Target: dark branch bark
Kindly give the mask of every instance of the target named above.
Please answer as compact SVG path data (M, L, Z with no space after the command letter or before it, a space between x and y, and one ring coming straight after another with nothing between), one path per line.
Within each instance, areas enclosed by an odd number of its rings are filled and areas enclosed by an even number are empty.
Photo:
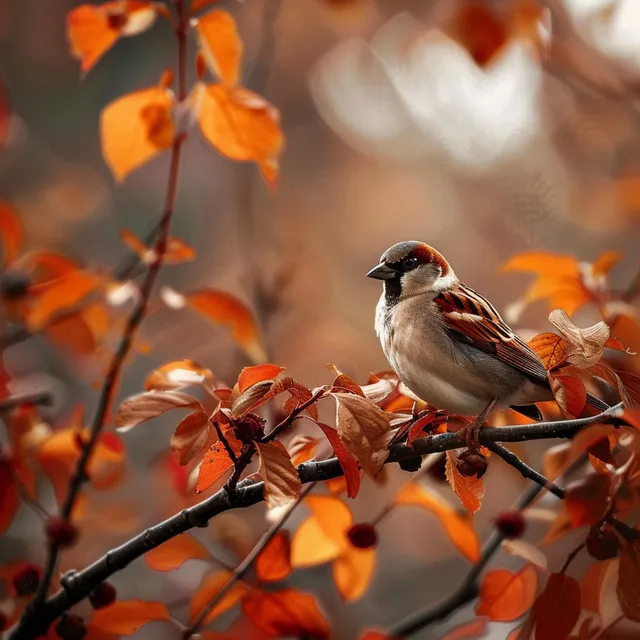
M81 571L63 577L63 588L46 600L39 609L37 617L23 618L10 635L10 640L30 640L45 631L50 623L83 599L102 582L125 567L148 551L157 547L168 540L195 527L205 527L210 519L228 509L246 508L263 500L264 482L253 483L245 481L239 483L234 491L221 490L193 507L184 510L168 519L149 528L105 555ZM617 414L623 405L617 405L597 416L581 419L482 429L479 435L480 444L486 446L496 442L514 442L550 438L569 438L585 426L598 422L617 423ZM455 594L436 610L428 612L428 617L420 613L399 627L404 632L397 635L406 635L433 620L439 620L475 597L475 583L485 564L500 546L502 538L495 533L487 542L480 563L473 568L468 579ZM461 447L456 433L444 433L416 440L411 447L403 443L392 446L386 463L400 462L421 455L446 451ZM325 461L309 461L298 466L299 477L304 484L328 480L342 475L342 469L336 457ZM518 508L523 508L531 502L544 487L536 484L523 498Z

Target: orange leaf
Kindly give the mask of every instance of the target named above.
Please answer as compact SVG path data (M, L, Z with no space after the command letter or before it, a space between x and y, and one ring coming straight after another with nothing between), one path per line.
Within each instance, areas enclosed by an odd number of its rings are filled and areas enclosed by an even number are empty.
M553 333L544 333L536 336L527 344L538 356L547 370L551 370L565 363L567 357L569 352L569 345L563 338Z
M470 518L462 516L438 496L414 482L410 482L402 487L396 496L394 502L398 505L414 505L428 510L438 518L450 540L469 562L475 563L479 560L480 554L479 540Z
M359 492L360 484L360 471L356 460L344 443L335 429L321 422L314 421L321 429L327 438L342 468L346 485L348 498L355 498Z
M296 434L288 443L287 448L292 460L292 462L296 467L314 457L318 446L318 440L309 436L302 434Z
M290 556L291 548L290 535L288 531L279 531L269 542L258 556L255 563L255 569L258 580L265 582L276 582L284 579L290 574L292 569Z
M230 85L237 84L239 77L241 60L244 48L242 41L238 33L235 19L225 10L213 10L197 20L195 27L205 59L211 71L221 79L223 83Z
M312 566L333 560L348 549L347 531L353 524L352 514L346 504L338 498L331 496L308 496L303 503L311 509L312 515L303 522L293 535L291 550L291 561L294 568Z
M124 400L120 406L114 420L119 432L125 432L142 423L175 408L202 408L201 404L194 396L178 391L148 391L130 397Z
M211 289L204 289L190 293L185 297L190 306L214 322L226 325L232 330L232 337L245 352L249 359L257 363L265 362L267 358L260 336L260 332L255 318L246 305L233 296L224 292Z
M0 228L3 251L2 254L2 265L5 266L15 260L18 256L23 243L24 231L22 224L15 210L8 203L0 202Z
M547 252L529 252L515 255L506 262L501 269L504 271L524 271L537 273L541 275L546 274L551 274L559 276L579 276L579 266L575 257L555 254Z
M171 450L180 453L180 464L185 465L189 463L206 444L210 434L209 423L209 417L204 411L196 411L183 418L171 439Z
M238 378L238 390L241 394L248 388L260 382L270 380L274 380L286 368L271 364L264 364L255 366L243 368Z
M486 574L480 588L479 600L475 608L476 616L484 615L497 622L507 622L517 619L530 609L535 599L538 580L536 569L531 565L527 565L517 573L502 569L490 571Z
M209 553L205 547L191 535L186 532L168 540L158 547L151 550L144 554L144 558L147 565L152 569L159 571L169 571L180 567L184 562L194 559L210 559Z
M567 512L570 516L574 527L597 524L604 515L609 505L609 498L611 490L611 480L608 475L592 473L572 483L566 489L564 504Z
M381 470L384 463L389 454L388 445L391 438L390 416L382 410L369 399L348 393L334 393L337 403L336 429L341 439L366 472L374 476Z
M260 467L258 472L264 480L264 495L266 504L269 509L288 506L297 499L303 487L298 474L285 447L278 441L262 444L256 441L256 447L260 460Z
M532 613L535 629L535 640L565 640L570 634L579 618L581 610L581 593L579 584L573 578L562 573L556 573L550 575L545 587L534 603Z
M471 513L475 513L480 507L482 498L485 492L484 484L482 479L475 476L469 477L463 476L457 469L455 456L451 451L447 451L445 471L447 480L454 491L462 503Z
M221 478L233 465L233 463L226 449L222 443L218 441L212 445L205 454L199 470L198 480L196 487L196 493L200 493L206 490Z
M193 594L190 601L190 612L189 619L192 624L196 618L204 609L216 596L233 575L227 571L220 571L206 575L197 589ZM248 590L245 584L238 580L229 590L216 605L207 615L202 623L207 624L220 615L234 606L246 595Z
M14 474L11 462L8 458L0 458L0 534L2 534L10 527L17 512L20 506L20 496L14 480Z
M83 4L71 10L67 16L67 34L72 55L81 61L81 68L84 73L90 70L100 58L117 40L121 35L135 35L149 28L153 23L157 14L152 2L130 1L121 1L117 0L98 5Z
M483 637L487 631L488 625L486 618L478 618L462 624L449 631L441 640L468 640L477 639Z
M152 621L169 621L171 617L165 604L161 602L150 602L138 600L118 601L109 606L94 611L91 620L90 625L104 632L122 636L129 636L142 626Z
M257 589L252 590L248 596L243 600L242 607L244 613L251 622L261 631L269 636L278 638L286 636L309 637L319 640L329 639L330 633L330 628L326 619L320 610L314 597L290 588L276 592L270 593Z
M213 376L212 372L198 363L192 360L181 360L170 362L154 370L146 379L144 385L145 390L164 391L179 389L194 384L200 384L208 380L212 380Z
M623 547L620 558L618 583L616 590L622 611L627 618L635 622L640 622L640 580L638 579L640 575L640 539L633 539Z
M584 384L580 378L567 375L560 376L549 374L549 381L556 400L559 406L567 413L571 416L576 417L580 416L586 404L587 394Z
M601 254L591 265L592 273L594 277L599 278L608 276L613 267L622 259L623 254L617 251L609 251Z
M263 168L270 167L269 163L278 157L284 145L284 138L280 125L280 120L278 110L262 97L246 89L237 87L233 88L218 84L208 85L201 84L194 89L198 92L200 107L198 115L199 125L204 136L220 153L233 160L257 162Z
M341 597L347 602L357 599L363 595L372 577L375 566L375 548L360 549L349 545L346 550L333 561L332 570L334 582Z
M163 257L164 264L175 264L187 261L193 260L196 255L195 249L179 239L169 237ZM140 258L141 262L148 264L153 263L158 259L153 247L147 245L130 231L126 229L120 229L119 234L125 245Z
M174 97L172 92L163 87L152 87L128 94L113 101L103 109L100 122L102 151L104 158L116 180L120 182L131 172L144 164L161 151L172 146L174 139L174 126L172 112Z

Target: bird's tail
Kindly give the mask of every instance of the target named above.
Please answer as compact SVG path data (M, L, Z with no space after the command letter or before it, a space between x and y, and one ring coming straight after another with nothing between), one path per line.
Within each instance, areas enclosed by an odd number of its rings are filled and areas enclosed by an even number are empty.
M599 398L587 392L587 397L586 404L582 412L579 417L582 418L589 417L597 415L601 413L610 407L609 405Z

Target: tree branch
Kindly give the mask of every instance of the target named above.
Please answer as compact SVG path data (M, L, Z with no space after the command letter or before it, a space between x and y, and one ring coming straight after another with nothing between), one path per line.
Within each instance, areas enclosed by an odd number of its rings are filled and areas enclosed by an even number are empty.
M37 619L30 617L28 625L21 621L9 636L10 640L30 640L47 628L50 623L83 599L101 583L147 552L172 538L193 528L206 526L209 520L221 512L235 508L245 508L263 501L264 483L244 480L232 493L222 489L203 501L147 529L111 551L84 569L63 578L63 588L45 601L39 609ZM570 438L581 429L596 422L618 424L621 403L596 416L553 423L549 422L482 429L479 435L479 443L486 447L497 441L510 442L550 438ZM477 591L475 583L484 566L500 546L502 538L495 533L486 543L480 563L474 566L465 583L448 599L434 610L419 613L398 627L397 635L407 635L432 621L444 618L457 608L473 599ZM443 433L416 440L411 447L403 443L392 445L386 463L394 463L424 455L460 448L460 442L455 433ZM297 466L299 476L303 484L328 480L342 475L343 471L336 457L323 461L310 461ZM522 509L532 502L543 487L535 484L523 497L517 508Z

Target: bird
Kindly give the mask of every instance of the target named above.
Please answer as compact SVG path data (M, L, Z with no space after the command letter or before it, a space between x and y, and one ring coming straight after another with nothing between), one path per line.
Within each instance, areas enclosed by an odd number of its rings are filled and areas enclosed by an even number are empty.
M484 297L459 280L451 266L442 254L432 247L420 241L406 241L395 244L383 253L378 264L367 273L367 277L383 281L383 292L376 307L375 329L385 355L397 376L412 393L431 406L452 414L474 418L465 431L468 443L470 434L476 444L479 430L493 408L511 408L535 420L543 419L535 403L554 399L545 367L537 355L504 321L493 305ZM596 414L608 408L607 404L589 393L582 417Z

